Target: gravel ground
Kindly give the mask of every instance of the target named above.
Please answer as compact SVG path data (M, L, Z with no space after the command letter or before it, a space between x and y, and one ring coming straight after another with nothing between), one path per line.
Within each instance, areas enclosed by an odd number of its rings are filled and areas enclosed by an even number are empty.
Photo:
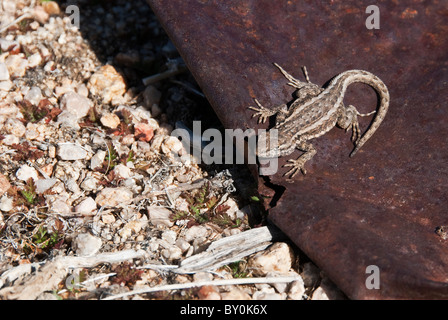
M213 128L223 129L177 52L145 1L57 1L1 0L0 16L0 298L77 299L98 299L159 286L228 279L292 276L296 279L289 283L266 283L239 285L214 285L129 295L122 299L336 299L345 297L303 254L288 242L276 242L266 249L210 272L177 274L156 266L171 266L206 249L214 241L266 224L254 182L244 166L216 165L198 165L179 140L169 135L179 122L190 128L194 120L201 121L202 129ZM46 278L37 281L31 270L12 278L11 273L27 266L47 266L63 257L92 257L122 252L129 249L145 253L128 261L100 263L87 267L68 268L52 287ZM77 5L81 20L78 28L65 12L68 5ZM31 294L22 290L31 283L36 285ZM74 276L83 286L69 286Z

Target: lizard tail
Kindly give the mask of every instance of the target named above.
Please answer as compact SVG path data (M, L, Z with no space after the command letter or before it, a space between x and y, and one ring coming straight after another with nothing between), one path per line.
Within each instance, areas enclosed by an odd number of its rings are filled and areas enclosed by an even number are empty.
M349 157L353 157L365 143L375 132L378 128L382 122L388 110L389 106L390 97L389 92L386 86L379 78L374 75L366 71L362 71L358 73L359 77L354 77L347 86L351 83L356 82L360 82L365 83L372 87L377 93L378 97L378 109L374 118L371 124L363 136L359 139Z

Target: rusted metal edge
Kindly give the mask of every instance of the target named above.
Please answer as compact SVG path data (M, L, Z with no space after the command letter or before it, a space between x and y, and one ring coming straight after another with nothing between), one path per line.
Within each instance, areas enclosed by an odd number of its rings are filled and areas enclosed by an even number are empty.
M284 168L275 175L260 180L260 192L272 196L270 218L284 232L352 299L448 298L448 243L434 232L437 226L448 225L446 210L448 199L448 146L444 140L448 133L448 118L446 89L448 81L448 45L446 36L448 12L442 2L422 3L398 3L382 1L377 4L382 18L379 31L366 29L366 5L353 1L269 1L265 0L229 2L196 0L184 1L148 1L226 128L249 128L257 126L248 107L255 97L267 107L291 101L293 91L272 63L277 62L297 78L301 78L300 67L306 64L312 82L322 85L339 73L348 69L365 69L377 75L388 85L391 96L390 110L382 126L354 158L347 157L353 147L344 131L335 129L312 143L319 152L307 166L308 174L289 182L283 178ZM361 112L370 111L377 104L373 90L362 85L351 85L344 102L355 105ZM367 289L366 267L374 264L380 271L380 289ZM365 130L369 119L362 119L361 126ZM280 167L289 159L297 155L280 160Z

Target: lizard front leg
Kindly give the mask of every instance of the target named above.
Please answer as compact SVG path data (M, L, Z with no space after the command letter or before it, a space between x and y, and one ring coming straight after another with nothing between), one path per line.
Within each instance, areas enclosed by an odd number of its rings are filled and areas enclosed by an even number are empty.
M269 109L260 104L258 100L254 99L255 103L257 104L258 108L251 106L247 107L250 109L256 111L256 113L252 115L252 118L258 116L259 116L258 123L263 123L267 120L266 119L278 113L277 118L278 116L277 121L281 121L282 120L279 118L283 118L286 116L287 112L287 106L286 104L282 104Z
M290 178L292 178L300 171L304 174L306 174L306 170L304 167L305 163L313 158L317 151L315 149L310 142L302 141L296 145L296 148L304 152L299 158L295 160L293 159L289 159L288 162L291 162L286 164L285 163L284 167L292 167L288 172L283 175L291 175Z

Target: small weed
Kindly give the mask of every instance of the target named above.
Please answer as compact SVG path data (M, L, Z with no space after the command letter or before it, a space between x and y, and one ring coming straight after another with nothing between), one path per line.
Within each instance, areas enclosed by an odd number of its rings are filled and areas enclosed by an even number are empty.
M112 269L113 272L117 273L115 277L113 278L112 282L120 284L124 284L128 286L132 286L137 282L135 281L141 280L141 275L144 271L133 268L131 263L125 262L121 264Z
M241 219L234 220L227 214L227 210L231 208L225 204L216 205L219 203L219 199L211 190L210 184L205 184L202 188L190 194L183 194L188 204L188 211L176 211L172 218L174 221L181 220L190 220L189 225L196 224L202 224L207 222L211 222L223 227L239 227L243 224Z
M132 123L132 117L131 112L125 109L122 110L116 113L118 117L122 120L117 128L108 130L108 133L117 136L124 136L130 134L134 134L134 127Z
M50 113L50 109L46 106L41 106L40 104L37 106L33 105L32 103L27 100L23 100L19 102L18 103L19 107L22 114L23 114L24 118L27 123L29 122L34 123L38 122L44 118Z
M18 161L25 161L29 160L33 161L38 159L44 156L44 152L31 145L29 142L26 141L20 144L15 144L11 145L11 148L15 149L16 151L15 155L13 156L13 160Z
M248 272L246 272L246 262L244 261L238 261L231 263L228 265L228 269L229 268L233 278L244 278L248 277Z
M41 226L33 236L32 239L33 244L38 248L42 250L49 250L55 248L59 248L62 243L60 232L56 230L50 233L45 227Z
M23 204L28 206L37 205L37 204L42 202L44 200L37 194L35 182L32 178L29 178L26 182L25 187L22 189L18 191L20 191L21 199L17 199L19 204Z

